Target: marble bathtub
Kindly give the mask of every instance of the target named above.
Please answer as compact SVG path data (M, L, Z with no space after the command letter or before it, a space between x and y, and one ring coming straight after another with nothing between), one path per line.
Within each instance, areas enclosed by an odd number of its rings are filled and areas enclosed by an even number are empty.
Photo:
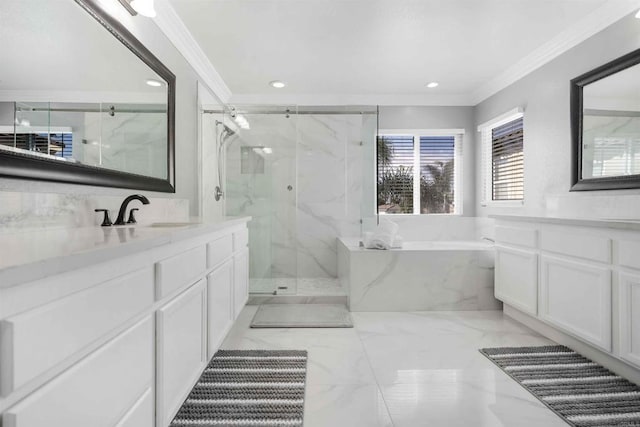
M446 311L469 310L496 310L501 308L501 303L494 298L494 252L492 243L481 241L441 241L405 242L402 249L387 250L371 250L360 248L358 239L338 238L338 276L348 295L350 311Z

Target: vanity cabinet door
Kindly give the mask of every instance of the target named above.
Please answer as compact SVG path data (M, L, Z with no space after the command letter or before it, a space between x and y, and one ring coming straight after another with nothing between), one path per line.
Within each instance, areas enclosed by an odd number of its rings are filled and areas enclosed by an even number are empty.
M156 421L158 427L168 426L193 386L199 377L206 364L206 288L204 280L201 280L159 309L157 313L157 384Z
M541 267L540 318L562 329L607 351L611 351L611 269L607 266L599 266L575 260L544 255L541 259Z
M625 360L639 367L640 367L640 274L619 273L619 313L620 335L620 357Z
M495 270L495 297L505 303L525 312L535 316L537 313L537 282L538 256L533 252L502 247L496 247Z
M233 310L233 282L234 264L232 259L223 264L208 276L207 282L208 314L208 360L214 355L232 324L234 319Z
M237 318L243 308L248 300L249 284L249 259L248 250L245 249L244 251L234 257L234 319Z
M120 423L124 426L132 425L123 423L123 414L138 412L137 408L130 408L133 403L139 401L152 386L153 378L153 322L151 317L147 317L133 326L27 397L2 414L2 426L7 427L50 427L54 426L73 427L111 427ZM151 427L152 424L145 422L152 418L148 412L137 416L137 427Z

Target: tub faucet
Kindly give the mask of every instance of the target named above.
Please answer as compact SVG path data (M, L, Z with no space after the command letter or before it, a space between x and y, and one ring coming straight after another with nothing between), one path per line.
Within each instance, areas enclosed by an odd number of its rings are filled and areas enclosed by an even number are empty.
M138 200L142 202L142 204L147 205L151 202L143 195L130 195L123 201L119 211L118 216L116 220L113 225L123 225L126 223L125 220L126 210L129 203L133 200Z
M486 240L489 241L493 243L495 243L495 240L491 238L487 237L482 237L481 241L482 240Z

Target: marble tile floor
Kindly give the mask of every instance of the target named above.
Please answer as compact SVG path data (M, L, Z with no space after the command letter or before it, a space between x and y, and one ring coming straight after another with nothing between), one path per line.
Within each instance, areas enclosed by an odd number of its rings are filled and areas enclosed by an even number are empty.
M249 325L258 306L246 306L222 345L223 349L306 349L309 353L304 427L346 426L355 427L391 426L408 427L431 426L491 426L544 427L567 426L561 419L478 352L478 348L496 346L549 345L551 341L497 311L378 313L352 313L355 327L351 329L250 329Z

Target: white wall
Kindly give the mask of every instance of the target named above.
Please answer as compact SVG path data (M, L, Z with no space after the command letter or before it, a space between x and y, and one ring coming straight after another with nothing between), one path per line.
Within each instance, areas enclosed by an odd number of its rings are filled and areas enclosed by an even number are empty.
M640 47L640 21L630 15L479 104L475 108L475 126L520 105L525 109L524 124L525 198L523 207L510 207L480 206L480 197L476 202L478 216L485 216L490 214L539 215L576 217L637 218L640 207L640 190L629 190L586 192L568 192L571 185L571 149L569 107L570 80L592 69ZM479 195L481 190L480 159L479 155L476 161L476 189ZM476 141L480 141L479 134L475 133Z
M475 216L475 144L474 111L473 107L425 106L381 106L379 110L379 129L387 130L392 129L466 129L463 138L463 203L462 216ZM428 215L421 218L428 219Z
M176 75L176 194L143 192L150 197L188 199L191 212L198 212L197 121L197 103L196 96L198 76L192 68L151 19L140 16L131 17L116 0L105 0L106 5L120 21L155 55ZM31 193L57 193L63 195L73 195L73 200L82 200L85 204L87 199L103 196L123 196L139 191L135 190L95 187L79 185L5 178L0 178L0 205L5 194L13 200L16 193L26 193L25 196ZM14 216L22 214L18 212L10 212ZM78 208L82 208L79 203Z

